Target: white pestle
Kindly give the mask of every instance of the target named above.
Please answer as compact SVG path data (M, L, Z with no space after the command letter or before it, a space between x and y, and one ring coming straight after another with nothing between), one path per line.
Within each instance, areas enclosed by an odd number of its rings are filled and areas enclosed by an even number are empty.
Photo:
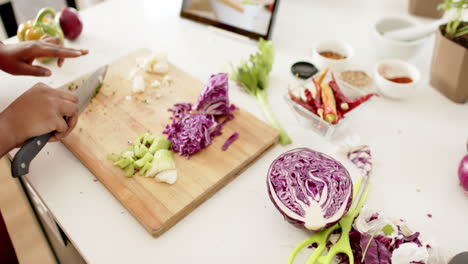
M427 24L414 26L403 28L398 29L386 32L383 35L388 38L395 40L402 41L411 41L415 40L420 39L429 35L436 31L439 27L441 25L447 22L447 18L443 18Z

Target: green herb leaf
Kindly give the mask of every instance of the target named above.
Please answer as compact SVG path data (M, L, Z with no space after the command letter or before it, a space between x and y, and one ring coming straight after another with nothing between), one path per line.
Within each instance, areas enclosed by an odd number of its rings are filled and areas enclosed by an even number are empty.
M392 234L395 230L392 226L393 225L388 224L382 228L382 230L386 236L388 236Z

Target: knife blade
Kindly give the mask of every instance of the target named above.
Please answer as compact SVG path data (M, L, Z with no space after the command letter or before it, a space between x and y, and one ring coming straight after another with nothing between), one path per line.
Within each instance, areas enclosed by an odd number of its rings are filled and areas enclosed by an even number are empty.
M79 99L79 115L83 111L94 97L98 88L99 88L103 81L107 71L108 65L104 65L92 73L89 78L85 80L81 86L76 90L76 94Z
M450 260L449 264L467 264L468 262L468 252L462 252L457 255L451 260Z
M29 166L32 161L43 148L51 137L55 134L55 130L40 136L34 137L26 141L19 151L15 154L11 166L12 177L18 177L23 176L29 172ZM89 78L85 80L81 86L77 89L76 94L79 99L79 115L85 109L96 93L97 89L102 85L102 82L107 71L108 66L106 65L101 67L92 73Z

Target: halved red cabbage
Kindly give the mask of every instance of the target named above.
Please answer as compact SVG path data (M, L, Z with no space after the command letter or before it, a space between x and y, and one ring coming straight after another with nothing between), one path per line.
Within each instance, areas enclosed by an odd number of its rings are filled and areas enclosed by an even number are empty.
M217 73L219 74L212 75L199 96L197 105L196 106L196 111L211 115L225 115L230 113L229 99L228 94L228 75L225 73Z
M286 220L296 225L310 230L317 231L332 225L340 220L348 211L352 203L353 185L351 178L347 170L341 163L326 155L306 148L299 148L287 152L281 155L271 164L267 177L268 192L271 200L275 206L284 216Z

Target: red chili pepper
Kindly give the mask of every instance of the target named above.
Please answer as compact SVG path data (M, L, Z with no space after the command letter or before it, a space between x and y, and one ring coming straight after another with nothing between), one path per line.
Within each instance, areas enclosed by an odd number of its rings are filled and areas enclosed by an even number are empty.
M343 115L352 110L361 104L365 102L370 99L370 98L374 96L378 96L379 95L375 93L372 93L365 95L355 99L356 100L350 101L352 102L347 102L348 106L348 109L346 110L342 110L341 112Z
M350 99L344 95L344 94L341 90L338 84L334 80L329 82L329 86L330 86L334 93L336 98L340 101L342 102L349 103L353 101L354 100ZM333 79L335 78L333 77L332 77Z
M321 92L321 87L319 83L313 78L312 79L312 80L314 84L316 90L316 94L314 100L314 104L317 109L323 109L322 103Z
M310 105L306 102L303 101L300 97L296 97L290 90L288 90L288 94L291 100L299 105L303 107L309 111L315 114L317 114L317 112L315 108L311 105Z
M315 108L314 99L311 92L307 89L305 89L304 92L306 99L306 103Z

